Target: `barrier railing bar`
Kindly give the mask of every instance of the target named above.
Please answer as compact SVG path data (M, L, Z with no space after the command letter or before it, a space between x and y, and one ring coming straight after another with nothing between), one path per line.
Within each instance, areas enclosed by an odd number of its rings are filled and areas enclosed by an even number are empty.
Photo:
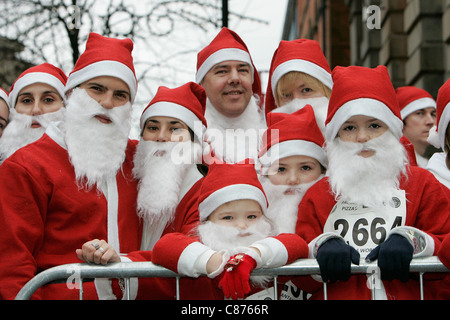
M176 279L176 300L180 300L180 276L177 276Z
M29 299L37 289L44 285L55 281L67 279L76 271L79 282L80 294L80 299L82 299L83 283L81 279L86 278L121 278L140 277L144 278L153 277L176 277L177 297L179 300L179 280L182 276L168 269L150 262L124 262L122 263L112 263L105 266L99 265L80 263L61 265L46 270L40 273L30 280L20 291L16 297L17 300L25 300ZM316 259L300 259L291 264L276 268L263 268L252 271L252 275L260 275L277 277L282 276L311 275L315 275L320 274L320 269ZM411 260L410 269L410 273L446 272L450 272L440 261L436 256L424 258L419 258ZM362 259L359 265L351 265L351 274L366 274L376 266L376 261L369 263ZM326 293L326 287L324 287L324 293Z
M278 276L276 276L278 275L274 276L273 283L274 281L274 300L278 300L278 292L277 288L278 288L277 284L278 280Z
M83 300L83 280L81 277L79 280L79 300Z
M424 296L423 283L423 277L424 273L422 272L421 271L419 276L420 286L420 300L424 300Z

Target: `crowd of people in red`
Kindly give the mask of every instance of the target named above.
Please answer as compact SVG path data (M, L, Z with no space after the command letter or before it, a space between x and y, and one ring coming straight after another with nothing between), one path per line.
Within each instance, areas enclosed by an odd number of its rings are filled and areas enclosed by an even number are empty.
M318 42L305 39L281 41L273 56L266 93L262 93L260 79L246 44L234 31L224 27L198 55L195 81L172 88L161 86L141 115L139 140L130 140L131 114L138 86L132 54L133 42L129 39L108 38L92 32L72 72L67 76L59 68L47 63L30 68L19 76L8 92L0 89L0 250L3 254L0 264L0 299L14 299L21 288L39 272L58 265L81 262L100 264L119 262L150 261L181 274L181 296L186 299L265 299L274 295L273 282L268 277L252 275L254 269L279 267L304 258L317 259L321 275L280 277L279 286L296 290L277 290L281 299L323 299L323 282L328 282L327 299L371 299L367 275L350 276L350 267L363 259L377 262L381 284L375 291L375 299L419 299L419 280L408 271L412 258L436 256L450 269L450 79L441 86L436 101L427 91L411 86L394 89L386 66L371 68L355 66L330 68ZM174 279L144 278L131 281L131 299L175 299ZM121 299L124 290L118 279L93 279L84 283L84 299ZM426 299L450 299L450 274L443 274L424 279L424 291ZM32 299L78 299L78 292L68 289L66 283L54 283L41 287ZM299 290L305 294L291 295Z

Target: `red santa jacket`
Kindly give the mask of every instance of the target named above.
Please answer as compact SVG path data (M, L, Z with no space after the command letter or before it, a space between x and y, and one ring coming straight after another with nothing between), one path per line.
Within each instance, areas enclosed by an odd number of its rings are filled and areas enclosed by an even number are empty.
M450 270L450 232L444 239L438 253L438 256L442 263ZM450 298L450 274L447 274L442 284L437 290L439 291L436 298L440 299L449 300Z
M185 235L180 233L170 233L161 238L155 245L153 252L147 252L131 253L128 257L135 261L151 260L153 263L161 265L177 273L184 275L180 280L180 299L205 300L224 300L223 292L219 289L218 284L221 278L220 274L212 279L203 274L196 272L194 268L190 268L191 264L195 264L195 260L205 252L210 249L200 243L198 237ZM298 259L307 257L308 251L306 242L298 236L294 234L282 234L275 237L269 237L260 242L271 250L267 251L274 254L270 257L266 257L268 261L261 267L272 267L279 266L291 263ZM175 299L175 279L153 278L151 279L141 279L142 283L139 284L139 290L138 299ZM262 290L260 287L254 286L250 295Z
M96 238L108 240L107 220L108 214L108 205L105 196L94 188L89 191L79 189L76 183L74 170L69 160L68 152L45 133L40 140L18 151L4 162L0 167L0 251L2 255L0 262L0 298L5 299L13 299L25 283L38 273L56 265L81 262L74 251L85 242ZM129 141L126 151L126 158L116 177L118 193L118 211L117 220L120 250L124 253L139 250L142 233L139 219L136 212L137 183L132 177L133 157L137 142ZM66 283L44 286L32 298L41 299L78 299L78 290L68 290ZM88 282L84 284L85 299L97 299L94 282Z
M334 196L330 191L330 186L327 178L322 179L309 189L299 206L299 211L296 229L296 233L310 243L323 233L327 226L334 228L334 233L353 238L361 247L354 245L364 259L370 250L364 251L363 242L371 240L380 243L388 235L392 228L404 226L413 227L425 233L425 237L430 240L427 248L429 254L437 254L444 236L450 231L450 201L447 193L442 186L430 172L418 167L412 166L408 168L408 175L401 180L400 189L405 191L406 201L406 216L390 217L391 223L374 216L359 216L351 219L351 212L354 208L350 205L345 209L350 212L348 222L344 216L336 220L336 211L337 203ZM329 299L371 299L371 292L368 288L366 275L352 276L349 281L330 284L327 291ZM382 282L388 299L419 299L418 281L413 280L403 283L398 280ZM309 277L299 277L295 282L302 289L313 294L312 299L323 299L322 284Z
M175 216L173 222L167 225L162 234L162 236L169 233L177 232L185 234L191 234L195 229L198 224L199 220L198 205L197 200L199 196L200 192L200 188L204 178L200 178L189 190L184 196L181 200L176 209Z

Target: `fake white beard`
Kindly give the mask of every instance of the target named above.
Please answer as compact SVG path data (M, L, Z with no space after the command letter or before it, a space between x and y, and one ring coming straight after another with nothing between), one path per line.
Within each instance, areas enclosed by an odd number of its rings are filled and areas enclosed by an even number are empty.
M255 97L252 97L249 102L245 110L242 114L237 117L233 118L229 118L221 114L211 103L211 101L207 98L206 104L205 117L208 124L208 128L213 128L222 130L231 129L257 129L264 129L266 126L263 113L261 109L258 105Z
M348 202L371 207L380 206L389 202L392 197L392 191L399 188L399 181L402 175L406 174L406 167L408 163L407 153L400 141L388 130L381 136L363 144L359 143L344 142L337 138L331 142L327 142L327 150L329 162L327 173L332 190L337 200L343 200ZM371 157L365 159L357 154L363 150L375 150L376 154Z
M307 105L311 105L313 108L316 120L317 123L323 135L325 135L325 123L327 116L329 102L328 98L324 97L315 97L317 98L301 99L295 99L286 104L281 107L274 109L271 113L284 113L291 114L301 109Z
M138 145L134 159L134 166L133 173L135 178L139 179L137 206L139 216L149 223L149 226L162 223L165 225L173 220L175 212L180 200L180 193L183 181L188 169L192 166L196 166L196 162L191 160L201 158L201 146L190 141L182 142L167 142L145 141L141 139ZM185 153L180 155L180 150Z
M274 235L273 227L271 221L264 216L258 221L245 230L241 230L237 228L222 225L209 221L204 222L197 227L197 231L203 244L215 251L227 250L232 254L240 253L238 248L247 247L258 241ZM272 277L268 276L251 276L250 278L253 285L265 287ZM239 235L250 233L250 235L242 236Z
M295 233L296 223L298 215L298 207L300 202L308 189L324 176L320 176L317 180L308 183L300 184L295 186L281 185L276 185L272 184L267 176L261 176L260 174L259 179L263 187L265 193L268 199L269 205L266 215L272 221L275 226L276 234L285 233ZM294 191L294 194L286 194L287 190Z
M0 139L0 163L1 163L19 149L39 139L44 133L50 122L57 121L63 121L66 109L63 107L57 111L40 115L34 116L18 113L15 109L11 109L10 118L11 120L5 129L1 138ZM42 126L34 129L31 126L34 121L39 122Z
M248 158L253 159L257 159L261 138L267 127L265 122L264 115L253 96L245 110L240 116L233 118L228 118L218 112L207 98L205 117L208 123L208 128L205 133L204 138L205 142L210 145L217 159L221 160L228 163L236 163Z
M104 108L87 94L85 90L77 88L73 90L67 102L67 108L65 126L66 131L65 140L72 165L74 166L77 182L81 188L91 189L96 184L99 191L104 182L111 178L115 177L125 158L125 151L127 146L129 133L131 126L131 103L126 103L125 105L108 110ZM99 114L106 115L111 119L112 123L104 124L97 120L94 116Z
M215 223L211 221L206 221L200 224L197 228L198 234L202 243L215 251L228 250L232 252L237 248L242 247L249 247L254 243L267 237L274 235L271 221L264 216L260 220L253 224L248 228L244 230ZM242 236L249 233L251 235Z

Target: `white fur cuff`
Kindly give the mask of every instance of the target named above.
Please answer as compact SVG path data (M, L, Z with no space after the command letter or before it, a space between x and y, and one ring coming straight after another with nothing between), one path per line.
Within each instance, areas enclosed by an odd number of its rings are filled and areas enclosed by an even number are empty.
M420 230L413 227L403 226L404 227L399 227L392 229L389 235L396 234L400 235L406 238L414 248L414 253L413 258L423 257L428 257L433 255L435 247L434 239L426 233Z

